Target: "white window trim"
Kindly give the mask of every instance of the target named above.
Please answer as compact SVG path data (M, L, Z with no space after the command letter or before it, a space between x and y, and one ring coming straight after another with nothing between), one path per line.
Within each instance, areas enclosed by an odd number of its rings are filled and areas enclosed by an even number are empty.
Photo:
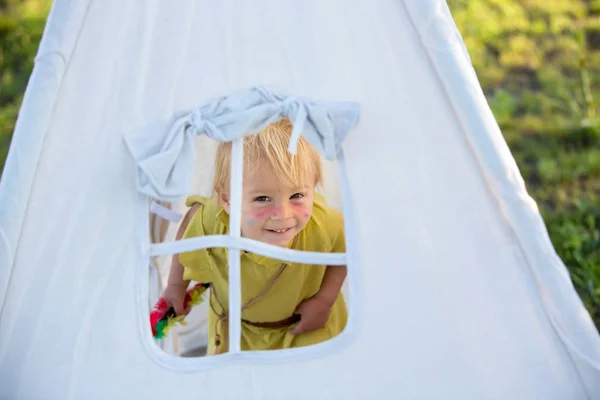
M229 302L228 312L229 326L229 341L228 352L235 355L241 352L241 310L242 306L241 293L241 253L239 248L228 247L228 256L229 266L228 270ZM232 146L230 190L230 207L229 234L233 239L237 239L241 238L241 220L242 198L243 166L243 145L244 137L233 140Z
M308 264L343 265L347 265L347 257L346 253L328 253L304 251L284 248L251 239L241 237L237 238L227 235L208 235L204 236L191 238L151 245L149 251L149 256L164 256L208 248L227 248L240 250L244 250L272 258L298 263Z
M362 313L362 283L358 250L358 233L351 191L349 186L343 149L339 152L337 160L339 166L346 245L346 253L327 254L285 249L240 237L241 209L241 171L243 150L236 149L234 140L232 163L239 156L239 164L232 165L232 175L231 224L230 235L209 236L153 245L149 241L150 224L147 216L149 196L138 194L136 213L136 238L138 244L136 278L137 323L142 345L150 359L166 369L176 372L196 372L215 368L237 362L250 362L256 364L267 364L307 360L318 358L341 352L356 340ZM239 270L240 250L252 251L274 258L296 262L324 264L321 260L332 258L326 265L347 265L348 271L347 277L349 294L347 300L348 320L344 330L335 337L324 342L305 347L267 351L239 351L239 341L241 337L241 290ZM164 255L206 247L230 247L230 254L237 254L230 262L229 280L237 280L236 290L230 290L229 298L230 304L240 304L237 312L229 312L230 334L230 347L228 353L204 357L185 358L166 353L155 343L149 322L149 267L153 256ZM240 184L238 188L233 187L235 180ZM239 236L232 235L235 229ZM233 259L237 259L237 267Z

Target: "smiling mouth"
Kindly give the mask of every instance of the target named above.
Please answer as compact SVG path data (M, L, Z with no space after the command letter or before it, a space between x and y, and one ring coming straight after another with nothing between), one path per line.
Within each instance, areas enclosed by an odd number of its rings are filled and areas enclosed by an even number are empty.
M293 228L286 228L284 229L265 229L269 232L274 233L284 233L292 229Z

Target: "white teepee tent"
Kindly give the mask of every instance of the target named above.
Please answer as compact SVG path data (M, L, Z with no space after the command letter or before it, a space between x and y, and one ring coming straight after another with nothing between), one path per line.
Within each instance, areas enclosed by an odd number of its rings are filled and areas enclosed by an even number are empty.
M600 339L549 240L541 218L486 103L464 47L443 0L167 1L151 0L55 0L23 104L0 189L0 399L144 399L167 398L212 399L596 399L600 398ZM124 134L228 94L257 85L274 86L288 93L319 99L358 102L361 120L345 137L339 159L343 176L327 189L338 196L346 218L347 254L342 261L348 263L349 324L340 337L309 348L269 352L238 352L233 341L230 353L214 357L180 358L161 350L151 338L148 317L150 282L149 254L167 254L175 248L168 243L148 245L148 198L135 186L138 167L124 141ZM239 334L239 310L231 309L231 336ZM242 238L210 242L215 246L247 246ZM200 146L197 162L201 163L210 149ZM233 284L229 299L240 300ZM232 281L239 271L232 260Z

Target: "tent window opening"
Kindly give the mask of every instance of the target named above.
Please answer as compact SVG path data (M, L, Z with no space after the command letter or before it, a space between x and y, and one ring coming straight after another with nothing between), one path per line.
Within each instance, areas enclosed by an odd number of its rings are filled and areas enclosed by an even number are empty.
M209 196L189 195L180 211L174 211L175 205L154 200L150 205L152 243L169 242L168 231L178 241L220 235L233 238L250 238L254 246L194 248L190 251L164 257L154 257L153 270L158 277L152 298L161 297L168 299L155 302L156 311L152 317L153 335L160 347L168 353L184 357L194 357L250 350L268 350L308 346L337 336L345 327L347 319L347 296L344 221L340 206L339 179L334 172L338 162L322 162L318 153L313 152L317 166L315 187L297 187L280 183L267 167L254 172L252 163L236 161L244 158L234 142L228 147L232 157L226 157L231 170L230 189L224 192L213 187ZM187 289L187 303L173 308L173 291L183 293L180 284ZM276 252L280 249L297 254L291 260ZM219 179L217 170L221 160L216 159L213 175ZM235 177L241 164L244 177ZM223 151L217 150L217 158L221 158ZM263 246L268 249L269 255L263 253ZM231 310L240 310L237 317ZM235 225L236 211L239 224Z
M187 122L170 122L167 129L170 143L177 140L177 130L188 134L192 125L206 130L215 129L215 120L229 126L239 124L242 133L223 141L224 136L199 135L183 146L193 147L195 153L184 163L189 169L172 165L164 185L157 189L156 182L164 167L144 165L144 175L137 180L140 191L149 195L151 267L147 298L153 339L165 353L186 358L267 350L310 348L343 335L349 319L350 280L353 274L348 274L349 255L346 251L346 214L350 207L341 144L333 145L337 137L342 137L357 120L340 109L314 111L301 100L289 98L275 99L276 106L288 110L254 124L220 117L210 120L204 112L195 111L183 117ZM194 183L177 195L164 195L170 189L168 179L176 183L189 180ZM164 145L160 144L161 157L164 161Z

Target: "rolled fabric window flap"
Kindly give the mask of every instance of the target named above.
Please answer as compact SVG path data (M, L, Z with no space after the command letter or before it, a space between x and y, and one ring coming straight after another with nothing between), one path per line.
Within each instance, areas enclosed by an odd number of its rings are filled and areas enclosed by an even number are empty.
M259 85L223 97L206 105L179 114L168 119L151 124L143 128L125 133L124 140L137 166L137 187L140 192L156 199L173 202L190 193L193 179L193 168L196 156L194 142L198 135L204 134L213 139L223 142L228 142L240 137L257 133L270 124L282 118L288 118L294 126L288 149L291 153L295 154L299 137L303 137L309 142L326 158L331 160L335 159L347 134L358 123L359 113L359 105L355 102L325 101L280 94Z

